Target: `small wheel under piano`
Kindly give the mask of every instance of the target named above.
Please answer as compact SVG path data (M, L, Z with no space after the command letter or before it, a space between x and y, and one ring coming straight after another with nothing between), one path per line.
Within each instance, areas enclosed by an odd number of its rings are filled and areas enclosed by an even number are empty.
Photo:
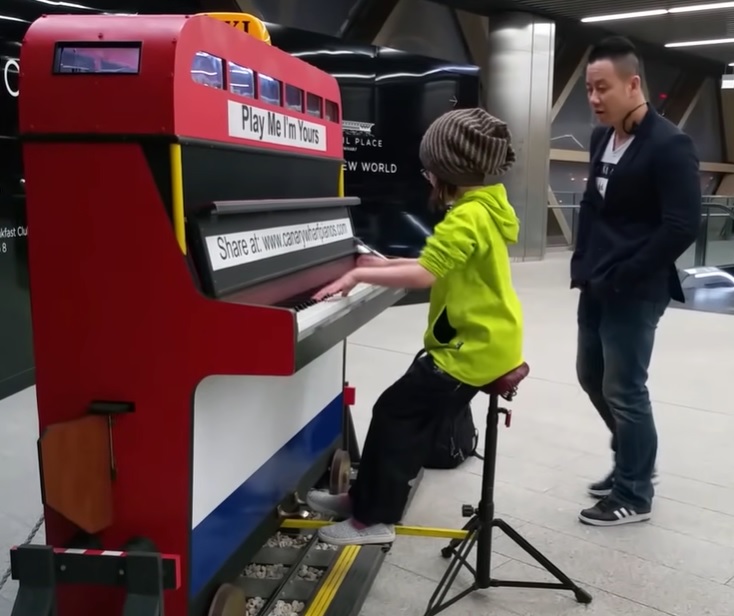
M329 487L331 494L341 494L347 492L350 486L351 468L351 461L348 451L341 449L337 449L333 456L330 471L330 478Z

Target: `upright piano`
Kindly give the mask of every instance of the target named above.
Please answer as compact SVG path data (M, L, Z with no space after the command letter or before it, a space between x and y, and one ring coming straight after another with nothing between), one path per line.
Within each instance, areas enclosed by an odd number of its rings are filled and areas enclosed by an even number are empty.
M313 302L313 292L352 268L359 250L350 213L359 201L344 195L341 108L338 84L331 76L212 16L57 16L39 18L29 29L21 53L20 121L26 174L32 304L40 435L39 450L47 542L57 548L128 549L140 537L179 564L180 582L166 592L166 615L203 615L217 586L235 576L278 523L275 508L293 492L315 484L342 440L345 338L401 298L402 292L361 284L347 296ZM84 586L62 586L59 591L59 616L115 615L120 596Z

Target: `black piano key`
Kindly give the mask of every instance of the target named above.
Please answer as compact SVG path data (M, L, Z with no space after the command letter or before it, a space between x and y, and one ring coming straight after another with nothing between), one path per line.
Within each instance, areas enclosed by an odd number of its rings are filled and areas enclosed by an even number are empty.
M276 304L279 307L289 308L293 309L297 312L315 305L321 302L314 300L312 296L320 289L314 289L308 292L298 295L282 301ZM332 296L328 296L320 301L324 301Z

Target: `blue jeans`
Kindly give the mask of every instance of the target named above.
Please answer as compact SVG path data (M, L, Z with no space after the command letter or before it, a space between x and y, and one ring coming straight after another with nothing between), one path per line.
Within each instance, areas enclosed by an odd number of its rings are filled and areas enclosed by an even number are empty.
M668 305L667 301L651 301L619 296L597 296L584 289L580 296L578 308L577 376L580 384L612 434L612 448L615 459L613 495L624 504L646 511L650 508L654 493L652 478L657 451L657 434L647 387L648 372L658 323Z

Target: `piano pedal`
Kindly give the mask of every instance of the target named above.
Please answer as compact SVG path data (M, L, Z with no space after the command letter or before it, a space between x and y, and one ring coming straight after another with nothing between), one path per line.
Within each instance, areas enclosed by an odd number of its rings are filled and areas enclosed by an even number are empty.
M304 508L298 508L298 509L289 511L281 505L277 506L277 512L278 518L282 520L291 519L307 519L309 516L309 511Z
M330 480L329 487L331 494L341 494L347 492L350 486L351 474L351 461L348 451L341 449L337 449L333 456L330 471Z
M305 519L309 517L309 513L307 503L301 499L297 492L294 492L277 507L277 515L281 520L288 519Z

